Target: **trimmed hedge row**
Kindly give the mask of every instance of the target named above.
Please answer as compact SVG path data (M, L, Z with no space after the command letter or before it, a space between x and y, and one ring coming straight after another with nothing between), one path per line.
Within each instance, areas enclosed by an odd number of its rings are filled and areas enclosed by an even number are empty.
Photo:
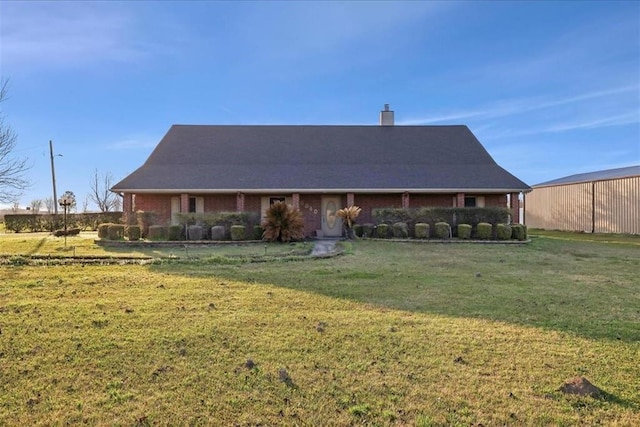
M435 235L435 224L439 222L450 224L453 237L457 237L458 227L459 224L467 224L472 226L472 236L475 236L478 223L488 223L494 225L501 223L509 223L511 213L508 208L495 207L473 208L456 208L452 207L424 208L380 208L372 210L372 216L378 224L384 223L391 224L399 222L403 222L407 224L410 231L415 233L415 226L422 223L429 224L431 232ZM416 237L414 234L409 237Z
M61 213L56 216L55 214L5 214L5 229L16 232L39 232L48 231L52 232L64 228L64 214ZM67 229L97 230L99 225L103 223L117 223L122 221L122 212L106 212L104 213L67 213Z

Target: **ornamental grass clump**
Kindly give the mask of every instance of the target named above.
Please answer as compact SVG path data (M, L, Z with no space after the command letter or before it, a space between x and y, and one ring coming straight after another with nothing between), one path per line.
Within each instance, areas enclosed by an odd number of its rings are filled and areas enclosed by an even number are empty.
M304 223L302 215L300 211L282 202L276 202L267 209L265 220L261 223L264 230L263 237L265 240L273 242L289 242L293 240L298 240L304 238Z

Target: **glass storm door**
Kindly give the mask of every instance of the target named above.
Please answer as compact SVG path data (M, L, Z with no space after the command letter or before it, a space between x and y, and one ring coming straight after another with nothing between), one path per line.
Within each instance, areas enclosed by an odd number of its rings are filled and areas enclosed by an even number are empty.
M334 196L323 196L321 201L322 215L322 229L324 237L338 237L342 236L342 219L337 216L337 212L340 208L340 197Z

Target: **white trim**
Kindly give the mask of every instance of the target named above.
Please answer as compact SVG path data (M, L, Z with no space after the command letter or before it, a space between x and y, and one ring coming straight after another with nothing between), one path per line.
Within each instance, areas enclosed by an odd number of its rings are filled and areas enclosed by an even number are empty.
M324 188L310 189L284 188L282 189L165 189L161 190L157 189L118 189L117 192L139 194L176 194L189 193L190 195L201 194L236 194L238 191L246 194L270 194L275 196L283 194L299 193L300 194L335 194L350 193L359 194L366 193L370 194L383 193L396 193L401 194L407 192L413 194L463 193L474 194L481 193L485 194L498 193L526 193L531 190L500 188L489 188L485 189L481 188L416 188L412 189L402 188L358 189L350 188Z

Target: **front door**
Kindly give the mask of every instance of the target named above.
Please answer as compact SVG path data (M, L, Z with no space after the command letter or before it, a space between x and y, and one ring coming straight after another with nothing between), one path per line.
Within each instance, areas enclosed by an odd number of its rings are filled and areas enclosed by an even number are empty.
M337 212L340 208L340 197L336 196L323 196L321 201L322 217L322 232L325 237L338 237L342 236L342 219L337 216Z

